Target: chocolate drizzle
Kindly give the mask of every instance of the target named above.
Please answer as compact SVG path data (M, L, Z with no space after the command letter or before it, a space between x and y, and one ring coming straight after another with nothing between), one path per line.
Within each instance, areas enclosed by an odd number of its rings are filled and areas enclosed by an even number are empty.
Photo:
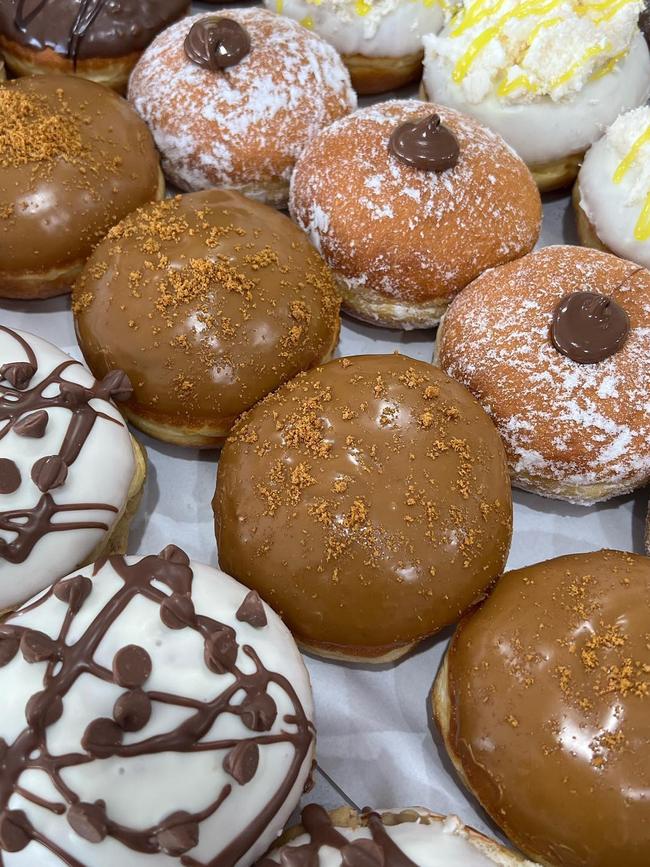
M286 845L278 853L282 867L319 867L319 850L326 846L340 851L343 867L417 867L387 833L380 815L366 809L362 816L371 834L372 840L364 839L350 841L335 828L327 811L318 805L312 804L303 809L301 820L303 826L310 839L309 843L298 846ZM257 867L277 867L277 862L270 858L265 858L258 862Z
M389 142L389 149L403 163L414 168L425 171L443 172L456 166L458 162L460 151L458 140L452 131L442 123L439 115L434 113L419 121L401 123L392 133Z
M48 411L57 408L67 408L72 416L59 453L39 458L32 467L31 478L43 495L33 507L3 511L0 498L0 531L16 535L12 542L0 537L0 558L15 564L25 562L40 539L49 533L80 529L109 529L109 524L96 521L57 521L55 516L84 511L103 511L116 514L119 510L110 504L94 503L58 504L50 493L65 484L69 469L78 457L98 417L120 426L120 421L94 408L90 403L95 399L124 399L130 392L125 374L114 370L102 380L87 388L62 378L66 370L79 364L71 359L61 364L36 386L29 386L38 369L36 356L29 343L13 330L1 325L0 330L10 335L21 347L29 360L11 362L0 367L0 442L11 430L24 437L43 437L49 421ZM16 491L21 478L10 471L8 465L14 462L5 460L0 463L0 495Z
M215 72L238 64L251 50L251 43L249 34L243 26L233 19L219 16L207 16L200 19L193 24L184 42L184 50L187 57L191 62L205 69Z
M78 60L81 42L106 4L109 0L81 0L76 16L71 27L66 52L68 58L72 60L75 68ZM17 0L14 24L17 30L25 34L33 20L48 6L49 0L40 0L31 11L26 13L25 7L28 0Z
M630 321L627 312L612 298L598 293L579 291L564 296L555 309L551 326L550 334L553 345L561 354L580 364L596 364L615 354L623 347L630 331Z
M43 689L29 700L26 711L27 726L10 745L0 740L0 866L4 864L2 853L20 851L35 840L71 867L83 867L75 858L37 830L22 811L7 807L14 792L58 815L64 814L74 832L95 844L109 836L135 851L153 855L162 852L178 859L184 867L231 867L256 843L292 791L313 742L313 729L291 684L282 675L266 670L252 646L238 646L234 628L193 612L182 627L195 631L211 649L209 668L217 674L228 673L230 684L213 699L205 701L145 689L152 663L144 650L131 644L116 653L112 671L98 664L93 658L106 633L138 595L157 603L164 623L163 603L170 599L190 599L194 575L186 553L170 545L157 556L150 556L130 565L120 556L94 564L94 577L108 561L123 583L74 644L68 638L74 619L92 589L92 581L83 575L59 583L0 627L0 665L6 665L20 651L27 663L45 658L48 662L43 679ZM169 752L192 753L228 750L223 766L233 781L245 786L257 773L260 747L280 743L292 744L295 752L281 785L257 816L213 859L205 863L185 854L200 841L200 823L217 812L233 791L231 782L222 786L205 809L197 813L176 812L162 818L157 825L139 831L112 821L104 803L84 804L63 779L63 770L112 756L126 758ZM48 753L47 729L61 714L65 697L80 676L89 674L110 684L141 683L143 690L128 690L116 702L114 719L96 719L87 726L78 752L61 756ZM151 702L191 709L192 715L170 731L125 745L122 734L138 730L147 723ZM270 686L285 693L294 708L283 722L296 730L269 733L273 722L268 720L258 729L252 729L246 712L263 698L274 703L268 692ZM67 601L68 609L58 636L54 641L20 625L20 616L42 605L53 596ZM61 801L49 804L19 787L20 776L28 769L35 769L47 774ZM241 740L204 740L222 714L239 716L243 724L257 733ZM220 654L212 638L228 634L233 647L247 658L246 672L239 668L229 649ZM171 592L170 597L155 585L163 583Z

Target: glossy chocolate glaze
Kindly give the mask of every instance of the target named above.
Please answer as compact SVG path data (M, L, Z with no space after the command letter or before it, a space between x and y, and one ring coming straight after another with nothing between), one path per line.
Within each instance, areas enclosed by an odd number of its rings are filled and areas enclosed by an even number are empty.
M296 378L240 419L222 452L214 502L220 564L275 607L301 642L340 649L365 648L375 651L420 639L457 620L468 606L480 599L504 566L511 537L511 495L503 448L494 427L469 392L431 365L398 355L375 355L336 360Z
M0 84L0 283L26 273L63 269L87 257L109 228L138 206L156 197L159 183L158 157L148 129L123 99L104 87L69 76L52 75L23 78Z
M115 358L121 358L134 386L134 398L127 404L135 413L190 428L231 423L242 411L301 370L317 364L333 344L338 332L338 298L328 271L306 238L286 217L235 192L213 190L180 197L145 208L114 229L97 249L75 288L73 304L81 347L92 371L110 370Z
M564 296L555 309L550 331L552 343L558 352L581 364L596 364L615 354L622 349L631 329L630 318L625 309L611 297L598 293L583 291L577 291Z
M522 850L544 863L569 867L644 867L650 863L649 805L650 777L650 559L632 554L609 551L563 557L506 574L484 606L460 624L448 655L451 716L450 743L474 792L493 818Z
M48 48L73 60L103 57L117 57L143 50L155 36L189 9L189 0L4 0L0 5L0 35L7 39L38 51Z

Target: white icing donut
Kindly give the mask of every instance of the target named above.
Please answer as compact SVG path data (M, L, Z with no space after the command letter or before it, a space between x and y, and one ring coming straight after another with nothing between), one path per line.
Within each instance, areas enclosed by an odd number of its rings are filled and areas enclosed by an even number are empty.
M423 82L427 98L448 105L473 116L500 134L530 166L544 165L583 151L593 143L620 112L642 105L650 94L650 53L636 23L639 3L629 3L612 19L588 26L585 17L580 18L586 29L581 33L572 0L549 10L545 16L530 15L504 25L502 38L490 39L467 66L474 40L480 40L491 25L498 26L498 18L485 17L459 36L457 18L445 27L439 36L424 36L425 53ZM501 84L511 85L525 79L529 85L499 93ZM515 0L508 0L499 9L513 11ZM459 81L453 77L463 67L467 74ZM590 52L597 52L581 65L580 58L587 58ZM553 26L553 16L562 23Z
M105 398L117 391L96 381L89 371L49 342L35 336L0 326L0 610L18 604L88 559L118 521L124 509L135 470L135 457L129 432L117 408ZM74 383L92 391L79 394L78 408L75 395L62 396L60 383ZM117 372L114 385L124 388L123 376ZM36 370L28 377L30 362ZM57 529L64 522L70 529ZM76 455L77 438L81 447Z
M601 241L616 254L650 268L650 235L641 222L650 194L650 107L642 107L620 116L600 140L594 144L586 156L578 178L581 206Z
M0 626L0 693L3 697L0 731L4 762L0 763L0 861L7 867L59 867L71 863L101 867L192 864L249 867L274 841L298 801L310 773L314 744L312 695L308 675L292 637L277 615L254 594L221 571L193 562L176 546L168 546L160 555L143 558L112 558L58 583ZM48 755L59 770L59 783L51 772Z
M359 55L369 57L401 57L418 52L422 47L422 38L427 33L438 33L445 18L440 0L380 0L360 3L356 0L264 0L267 8L298 21L321 36L330 43L343 55Z

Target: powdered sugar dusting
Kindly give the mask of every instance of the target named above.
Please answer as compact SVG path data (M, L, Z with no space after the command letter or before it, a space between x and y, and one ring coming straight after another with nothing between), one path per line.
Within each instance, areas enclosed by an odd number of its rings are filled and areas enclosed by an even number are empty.
M221 72L210 72L188 61L182 46L191 26L204 15L183 19L165 31L153 42L134 70L129 87L129 100L149 125L163 157L163 167L170 180L183 190L195 190L218 186L263 185L270 181L288 181L297 156L319 130L356 107L356 98L346 69L333 47L294 22L258 8L224 10L219 14L236 20L250 32L252 51L238 64Z
M573 247L548 247L510 265L482 276L453 303L445 317L440 340L440 363L444 370L471 390L493 418L505 442L514 478L535 476L564 486L617 485L621 492L645 484L650 477L650 273L613 256ZM549 339L549 328L556 305L565 294L575 291L596 291L613 297L627 310L633 328L622 350L600 364L579 365L557 352ZM578 493L572 500L582 502Z
M526 167L499 136L453 110L413 100L387 102L363 109L334 123L315 138L298 161L292 181L290 207L292 215L348 286L362 285L383 296L408 301L450 297L488 267L506 262L531 250L539 234L541 207L537 189ZM435 110L458 137L462 153L457 167L440 174L413 169L401 162L387 150L390 133L401 122L421 118Z

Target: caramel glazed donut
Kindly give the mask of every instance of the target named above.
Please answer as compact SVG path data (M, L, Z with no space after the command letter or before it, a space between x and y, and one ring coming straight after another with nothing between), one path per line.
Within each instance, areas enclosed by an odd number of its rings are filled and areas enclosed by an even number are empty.
M344 300L345 311L359 318L383 326L408 329L435 326L453 297L484 270L519 257L534 248L541 226L541 199L528 169L499 136L451 109L411 100L385 102L359 111L335 123L315 137L299 158L291 181L290 210L295 221L308 234L333 271Z
M130 435L124 421L110 399L125 400L131 393L130 383L121 371L112 371L101 381L96 381L85 367L45 340L0 325L0 612L21 602L76 567L102 555L126 549L129 524L137 508L145 479L146 459L144 451Z
M118 867L251 867L277 838L309 782L315 744L313 700L307 671L291 636L276 614L251 592L220 571L194 562L178 547L170 544L157 556L103 560L57 583L0 625L0 746L0 863L5 867L30 865Z
M178 22L158 37L147 50L131 76L128 93L130 101L150 127L162 157L163 170L170 181L182 191L195 191L212 187L229 188L280 208L286 207L290 178L296 159L308 142L323 128L356 108L356 95L351 87L349 74L334 48L295 22L260 8L226 9L219 15L198 15Z
M284 215L231 191L213 190L181 196L140 209L112 230L96 249L73 291L73 309L80 346L92 371L100 377L117 365L126 371L134 386L134 395L124 406L126 416L138 427L156 438L183 445L214 447L222 444L237 416L288 379L330 357L339 337L339 298L329 272L303 233Z
M438 335L437 358L443 370L468 387L490 414L505 443L514 485L547 496L586 505L623 494L649 483L650 477L650 272L608 254L577 247L548 247L481 276L455 299L443 321Z
M381 812L367 811L360 813L347 807L341 807L329 813L315 803L303 808L300 826L289 829L265 859L261 860L255 867L274 867L279 863L288 867L312 864L316 867L366 867L385 864L391 867L485 867L492 864L500 867L535 866L524 858L462 823L456 816L442 816L420 808Z
M485 604L459 624L435 683L433 698L435 716L449 754L461 778L512 842L530 857L548 867L646 867L650 862L647 792L650 786L650 741L648 725L650 694L650 558L612 550L562 557L505 574Z
M0 298L44 298L67 293L93 248L111 227L138 206L164 195L164 184L154 143L146 127L126 102L110 90L80 78L54 75L20 79L0 85Z
M131 71L144 49L159 32L190 10L189 0L30 0L4 0L0 5L0 47L10 70L17 76L50 73L76 74L117 90L124 91Z
M489 418L466 390L432 366L400 355L373 355L339 359L296 377L256 406L239 420L221 453L214 506L219 557L222 568L258 592L279 612L300 644L320 657L377 663L398 659L421 640L454 622L472 605L481 600L505 565L512 532L511 492L502 444Z

